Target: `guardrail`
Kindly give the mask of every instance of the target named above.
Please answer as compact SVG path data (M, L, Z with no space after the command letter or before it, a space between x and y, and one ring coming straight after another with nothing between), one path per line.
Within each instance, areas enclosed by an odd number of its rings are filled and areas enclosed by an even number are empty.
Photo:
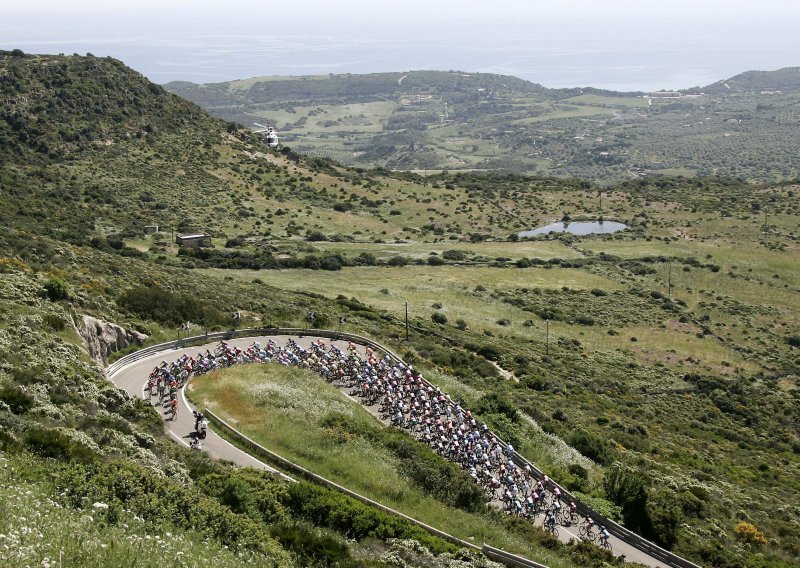
M481 550L485 556L493 560L496 560L510 566L521 568L548 568L548 567L520 556L512 554L502 550L489 546L491 545L484 544Z
M123 357L106 368L106 376L111 376L127 365L160 352L203 344L208 342L248 337L285 335L322 337L334 340L343 340L368 346L374 350L386 353L397 362L403 362L400 357L384 346L368 338L352 334L329 330L288 328L265 328L236 330L204 334L148 347ZM584 516L590 516L597 522L607 528L610 534L626 543L673 568L702 568L662 548L626 528L596 512L580 501L567 490L556 483L551 481L555 485L559 487L565 500L575 502L579 513ZM524 468L528 466L535 477L541 478L545 473L516 452L513 459L517 465ZM424 383L428 386L436 387L423 378ZM493 435L502 442L501 437Z

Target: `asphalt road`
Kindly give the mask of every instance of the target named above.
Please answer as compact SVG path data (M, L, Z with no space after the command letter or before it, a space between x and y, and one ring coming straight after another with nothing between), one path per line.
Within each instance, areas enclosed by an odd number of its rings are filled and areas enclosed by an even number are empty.
M207 349L213 350L218 343L214 342L207 345L164 351L124 367L110 377L113 382L133 396L147 399L145 389L150 372L162 360L173 361L185 353L192 355ZM236 447L209 429L201 449L216 459L227 460L241 466L268 470L288 480L293 479ZM178 398L178 411L175 419L171 420L167 408L158 407L164 417L167 431L178 442L188 447L194 430L193 407L189 404L182 389ZM656 568L668 568L668 565L654 559L650 556L617 538L612 536L610 540L613 554L617 556L623 555L627 561L636 562ZM254 340L264 344L270 339L283 346L290 336L273 336L267 337L231 339L228 344L244 349L250 346ZM580 540L577 526L571 527L558 526L558 537L560 541ZM292 337L300 346L307 347L318 337ZM367 407L380 421L377 406ZM341 341L339 347L344 351L347 344ZM536 524L541 525L543 515L537 518ZM347 389L342 387L342 392L350 398ZM157 402L156 397L152 397L153 403ZM327 344L331 340L323 339ZM187 388L191 389L191 381Z

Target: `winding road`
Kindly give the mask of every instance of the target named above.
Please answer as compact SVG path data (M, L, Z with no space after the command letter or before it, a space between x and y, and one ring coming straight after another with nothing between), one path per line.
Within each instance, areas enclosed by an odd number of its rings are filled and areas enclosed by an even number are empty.
M213 350L219 342L215 341L206 345L173 349L159 352L116 369L109 375L109 379L132 396L146 399L145 390L150 371L162 360L173 361L184 354L195 355L198 351ZM270 471L287 480L295 481L290 477L233 445L210 429L203 443L203 450L216 459L223 459L244 467L252 467ZM186 399L182 388L178 398L178 408L177 417L173 420L169 420L167 410L159 407L164 417L167 431L178 442L188 446L194 429L193 409ZM610 540L613 552L617 556L624 556L626 560L639 563L656 568L668 568L672 565L658 560L619 538L612 536ZM312 336L301 337L286 335L264 337L251 337L226 340L228 344L244 349L250 346L254 340L265 344L270 338L282 347L290 337L305 348L319 338ZM573 539L578 540L578 527L568 527L558 526L559 538L563 543ZM377 406L365 407L379 419ZM340 341L340 348L344 349L348 343ZM535 524L541 525L541 516ZM342 387L342 392L347 396L346 389ZM187 388L191 389L191 382Z

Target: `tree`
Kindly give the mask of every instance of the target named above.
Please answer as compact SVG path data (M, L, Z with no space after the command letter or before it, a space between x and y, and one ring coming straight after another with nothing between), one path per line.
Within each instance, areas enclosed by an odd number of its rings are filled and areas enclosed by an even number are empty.
M635 469L616 462L607 471L604 477L603 485L607 498L622 508L624 520L627 526L634 530L640 529L647 526L645 506L647 501L648 480L642 473Z

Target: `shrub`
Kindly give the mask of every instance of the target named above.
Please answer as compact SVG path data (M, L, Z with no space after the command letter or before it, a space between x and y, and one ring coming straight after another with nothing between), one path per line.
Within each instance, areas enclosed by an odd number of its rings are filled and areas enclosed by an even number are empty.
M328 237L322 232L317 230L318 231L309 231L306 236L306 239L309 241L319 242L320 241L327 241Z
M494 346L490 345L486 345L480 347L477 351L477 353L486 359L493 361L499 360L501 356L500 351Z
M645 507L647 499L648 481L646 477L638 471L616 462L612 467L607 469L603 482L603 487L607 497L615 504L621 507L626 525L633 530L637 530L648 523L645 517Z
M414 539L435 553L454 552L457 547L430 535L422 529L412 525L408 521L371 508L349 497L310 483L301 481L289 485L284 504L295 514L317 525L333 529L357 540L372 537L383 539L393 538Z
M442 258L438 256L430 256L427 260L427 264L431 266L440 266L445 264L445 260Z
M734 531L738 540L745 543L759 545L766 544L767 542L765 535L750 523L742 521L736 525Z
M248 516L233 513L229 508L202 494L196 489L184 486L170 479L130 462L115 462L85 467L75 467L65 468L56 475L55 483L58 490L69 504L80 508L86 503L99 502L108 503L110 511L122 507L154 526L169 524L185 529L196 529L200 526L207 538L212 538L233 549L253 550L273 555L285 564L288 558L281 558L285 554L260 524Z
M455 327L462 331L468 330L467 329L467 325L466 321L462 319L458 319L455 323Z
M519 420L519 412L509 400L497 394L492 393L484 396L479 399L475 405L474 409L476 414L483 416L492 415L503 415L511 422L516 424Z
M53 458L59 461L73 461L86 463L94 461L97 457L95 451L75 441L61 431L54 429L34 429L27 432L25 436L25 441L28 447L35 453L45 457Z
M443 252L441 257L447 260L458 261L462 261L466 258L466 254L460 250L451 249Z
M402 256L398 255L391 258L387 263L389 266L398 267L402 267L408 265L408 259Z
M443 313L439 312L434 312L431 317L431 318L433 322L438 324L442 324L442 325L447 323L447 318Z
M45 314L43 317L43 321L46 326L51 330L56 332L63 331L66 327L66 323L65 319L59 316L52 314Z
M347 566L351 558L349 550L346 544L329 535L320 534L319 531L302 523L281 523L270 528L270 535L276 539L282 546L293 553L303 561L303 565L314 566Z
M23 414L33 407L35 399L30 395L24 392L20 389L12 385L8 385L0 389L0 400L6 403L14 414Z
M220 311L215 309L187 294L177 294L169 292L157 287L139 287L124 292L117 300L117 304L140 317L168 325L177 325L184 322L189 321L205 325L214 325L227 322L227 318Z
M341 270L342 264L338 257L325 257L320 262L320 268L324 270L333 271Z
M68 284L63 279L56 277L51 277L44 285L46 296L52 301L68 300L71 296L70 290Z

